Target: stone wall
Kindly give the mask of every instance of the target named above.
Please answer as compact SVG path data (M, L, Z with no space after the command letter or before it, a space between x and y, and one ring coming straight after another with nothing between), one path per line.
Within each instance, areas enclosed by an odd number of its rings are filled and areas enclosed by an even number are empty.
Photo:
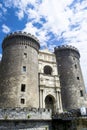
M0 130L87 130L87 116L82 116L75 113L74 114L70 113L63 113L56 115L52 116L52 112L50 110L44 109L39 109L31 108L33 109L25 108L22 109L20 108L11 109L13 108L10 108L6 109L0 109Z
M76 118L71 120L53 120L53 125L51 126L53 126L52 130L87 130L87 116L86 118L84 117L82 118L81 116L80 118Z
M43 49L45 50L40 50L39 53L39 59L38 57L39 63L39 78L40 94L40 107L43 108L49 108L53 109L54 112L60 112L60 113L62 112L62 108L61 93L61 89L60 85L59 76L57 71L57 67L56 60L54 53L51 52L47 49ZM48 100L47 104L46 101L47 98L53 99L50 101L52 101L49 105L49 99ZM52 103L52 106L51 104Z
M9 107L37 107L38 109L39 105L39 97L38 78L38 55L39 43L35 40L37 39L31 38L33 37L29 35L24 33L21 33L17 32L19 33L14 33L8 36L4 39L2 44L3 50L3 54L1 62L0 71L0 107L6 108Z
M33 109L25 108L19 108L11 109L13 108L10 108L6 109L0 109L0 130L52 130L52 117L51 119L52 114L51 110L43 109L39 109L31 108Z
M52 125L51 121L45 120L46 121L43 120L38 120L40 121L36 120L32 121L34 120L28 121L22 121L24 120L16 121L10 121L4 120L6 121L0 121L0 130L52 130Z
M51 115L52 117L52 111L48 109L42 109L30 108L32 109L26 108L15 108L11 109L13 108L1 109L0 107L0 120L6 120L4 119L9 120L51 120L52 119Z
M61 88L62 100L63 104L63 108L64 110L71 109L76 109L81 107L84 106L85 97L86 93L84 84L81 70L80 66L80 62L79 60L80 56L79 51L75 48L71 46L58 46L60 47L56 47L55 50L56 57L58 70L60 79Z

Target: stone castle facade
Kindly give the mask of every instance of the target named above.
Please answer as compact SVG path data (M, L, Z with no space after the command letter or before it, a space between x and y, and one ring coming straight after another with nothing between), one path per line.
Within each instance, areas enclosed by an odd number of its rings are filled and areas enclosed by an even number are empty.
M62 112L62 107L61 94L61 90L59 78L58 74L57 69L56 59L54 54L48 51L48 49L42 50L44 51L40 50L39 53L39 77L40 93L40 108L48 108L58 112Z
M12 113L14 113L14 115L13 121L19 119L24 120L28 117L28 113L30 110L31 116L31 120L35 120L38 122L38 119L45 120L46 122L41 124L47 125L48 124L47 128L43 128L43 130L50 130L52 129L51 126L52 125L51 120L51 114L50 110L52 110L52 113L63 113L64 111L68 111L73 109L77 110L84 106L85 107L87 107L86 94L84 83L80 66L80 60L79 62L80 55L78 50L74 47L66 45L67 46L61 46L57 47L54 49L54 53L50 52L48 49L40 50L40 43L37 38L30 34L20 32L17 32L10 34L4 38L2 45L3 52L2 59L0 63L0 110L2 114L1 113L0 119L4 119L3 115L3 110L6 109L5 113L8 113L7 114L9 120L12 120ZM19 108L22 109L21 116L17 114L17 111L19 111ZM28 128L27 129L29 130L33 128L33 124L31 125L28 124ZM38 126L36 122L37 130L42 130L39 126L40 124ZM34 113L34 109L35 107L36 114ZM6 125L6 128L11 128ZM50 119L50 123L48 123L48 119L49 121ZM11 110L15 108L15 113L14 110ZM2 127L4 126L2 122ZM17 126L20 128L20 125ZM16 127L11 126L14 128Z

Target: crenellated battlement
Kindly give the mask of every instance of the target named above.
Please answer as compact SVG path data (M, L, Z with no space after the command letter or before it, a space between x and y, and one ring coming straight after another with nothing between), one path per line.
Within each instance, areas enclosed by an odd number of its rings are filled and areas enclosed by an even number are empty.
M79 50L73 46L71 45L61 45L63 46L58 46L54 48L55 51L60 50L66 50L67 49L76 51L80 56L79 51Z
M14 32L9 34L5 37L3 41L2 46L3 49L9 45L11 44L9 43L12 43L17 44L15 43L19 44L19 43L24 45L28 45L33 47L38 50L40 47L40 43L38 39L33 35L32 35L29 33L24 32L20 31L16 32ZM32 44L32 42L34 43L36 44Z
M40 41L35 37L35 36L31 34L26 32L19 31L17 32L13 32L7 35L4 39L8 38L9 37L13 37L14 34L14 36L19 35L26 36L30 37L34 39L38 42Z
M39 108L41 109L33 108L29 109L31 108L6 108L4 109L0 108L0 120L21 120L19 119L25 120L29 120L27 119L33 120L31 119L38 120L45 119L50 120L52 115L52 111L49 109L43 109Z

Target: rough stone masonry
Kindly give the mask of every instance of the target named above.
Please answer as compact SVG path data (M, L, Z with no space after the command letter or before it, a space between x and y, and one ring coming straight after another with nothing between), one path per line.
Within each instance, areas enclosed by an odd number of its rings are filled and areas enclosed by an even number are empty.
M40 50L40 43L38 39L32 35L24 32L15 32L10 34L5 37L2 43L2 50L3 48L2 58L0 64L0 130L66 130L64 129L70 130L74 130L78 128L81 129L86 127L86 125L83 127L82 121L80 124L80 118L81 114L79 110L82 106L87 107L87 97L86 93L83 79L79 61L80 55L79 51L74 47L66 45L64 46L59 46L54 49L54 53L50 52L46 49L44 50Z

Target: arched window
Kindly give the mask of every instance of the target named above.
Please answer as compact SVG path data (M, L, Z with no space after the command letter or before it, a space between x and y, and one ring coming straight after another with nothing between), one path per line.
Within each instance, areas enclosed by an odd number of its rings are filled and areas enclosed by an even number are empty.
M47 95L45 99L45 108L49 109L53 109L51 110L54 111L54 107L55 101L54 97L51 95Z
M44 73L48 75L51 75L52 73L52 68L51 67L47 65L47 66L44 67Z

